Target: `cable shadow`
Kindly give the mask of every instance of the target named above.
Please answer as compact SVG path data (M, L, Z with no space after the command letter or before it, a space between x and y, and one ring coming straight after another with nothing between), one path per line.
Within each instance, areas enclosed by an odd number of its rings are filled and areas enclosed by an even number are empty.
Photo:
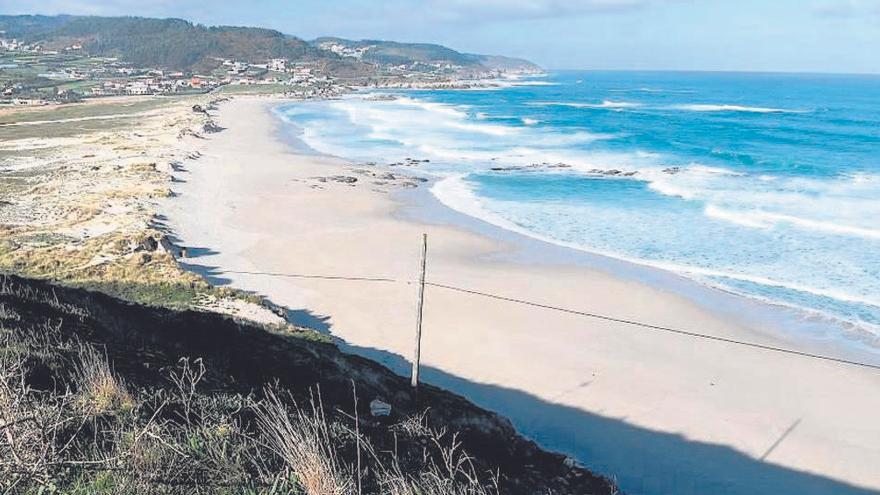
M727 446L690 440L681 435L656 431L633 425L620 418L602 416L573 407L550 402L520 390L474 382L431 366L423 366L420 375L426 383L461 394L479 406L496 412L510 419L519 432L534 440L544 448L565 453L577 459L594 472L610 477L616 481L626 493L637 494L714 495L866 495L880 492L855 486L819 475L779 466L750 456ZM374 348L355 346L339 340L343 350L381 363L399 375L410 376L411 362L396 353ZM782 439L794 428L790 427Z
M576 458L592 471L615 479L626 493L637 494L716 495L857 495L880 494L878 490L864 488L816 474L769 463L764 458L780 445L798 425L799 419L759 459L727 446L691 440L681 435L652 430L628 423L625 418L609 417L546 400L517 389L475 382L438 368L423 365L420 375L425 382L461 395L478 405L507 417L519 432L534 440L545 449L559 451ZM403 377L410 376L411 362L401 355L382 349L354 345L334 337L341 350L378 362ZM309 309L285 309L288 321L333 336L333 326L329 316L316 314ZM230 281L219 277L223 270L199 265L183 265L189 269L204 276L210 281L219 280ZM583 382L580 387L588 387L590 382Z

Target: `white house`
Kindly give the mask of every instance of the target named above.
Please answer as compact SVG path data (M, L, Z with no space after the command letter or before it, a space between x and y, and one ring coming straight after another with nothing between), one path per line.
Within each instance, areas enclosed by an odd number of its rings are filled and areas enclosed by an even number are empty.
M280 72L284 72L287 70L287 66L288 60L284 58L269 59L267 66L268 70Z

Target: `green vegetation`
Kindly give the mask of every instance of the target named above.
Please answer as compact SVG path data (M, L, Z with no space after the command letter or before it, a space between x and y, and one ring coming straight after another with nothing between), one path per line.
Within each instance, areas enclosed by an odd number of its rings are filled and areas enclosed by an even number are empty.
M210 294L212 288L204 283L200 285L181 282L166 282L146 283L127 280L97 280L75 281L67 282L72 286L106 293L122 299L147 305L180 308L193 307L200 297Z
M61 72L62 68L75 71L86 72L106 66L107 60L99 57L89 57L82 54L58 53L29 53L0 51L0 89L15 87L15 96L21 98L54 98L61 92L66 102L76 101L82 96L89 94L92 87L98 84L94 79L74 79L69 73Z
M331 37L324 37L316 39L313 43L318 46L333 44L343 46L351 50L362 50L362 60L376 65L451 64L466 68L512 70L541 70L538 66L525 60L499 56L492 56L462 53L441 45L421 43L402 43L390 41L374 40L361 40L357 41Z
M135 66L188 71L209 71L220 64L218 58L254 60L263 60L271 58L287 58L291 60L302 60L326 56L305 42L269 29L234 27L206 27L178 19L154 19L130 17L113 18L87 17L0 16L0 30L7 30L7 36L19 38L30 43L44 43L47 47L60 48L75 42L82 43L83 50L93 56L118 57Z
M42 122L75 119L94 119L99 120L108 116L123 115L135 118L140 113L160 108L176 101L178 97L171 96L159 98L132 98L123 102L105 103L94 102L90 104L70 105L53 108L51 112L34 112L23 109L11 113L0 115L0 125L11 123ZM54 138L60 135L42 127L22 126L30 133L29 137ZM119 125L108 125L108 128L119 128Z
M83 54L93 57L115 57L135 67L152 68L207 74L218 68L223 58L258 63L274 58L285 58L292 62L312 62L328 75L348 77L375 75L376 68L400 65L413 66L414 70L433 71L447 64L476 71L495 70L538 70L537 66L523 60L462 53L440 45L370 40L356 41L334 38L320 38L312 43L270 29L224 26L202 26L179 19L157 19L133 17L33 16L0 16L0 30L5 30L7 35L47 49L61 50L74 44L81 45ZM320 48L327 41L353 49L364 48L361 59L340 55Z
M282 94L290 91L295 88L289 85L275 84L262 84L258 85L228 85L222 86L214 92L220 95L224 95L251 94L255 95L276 94Z
M325 43L336 43L352 49L366 49L363 55L363 60L379 64L409 64L414 62L431 63L450 63L460 65L472 65L477 62L467 55L440 45L421 43L401 43L389 41L369 40L352 41L340 38L324 37L316 39L314 43L318 45Z

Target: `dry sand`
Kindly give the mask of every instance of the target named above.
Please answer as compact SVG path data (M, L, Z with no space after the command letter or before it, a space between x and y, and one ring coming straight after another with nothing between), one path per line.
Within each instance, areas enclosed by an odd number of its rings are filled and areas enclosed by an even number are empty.
M880 488L880 372L668 334L428 287L422 348L423 378L510 417L519 430L548 448L566 452L590 468L617 479L626 492L639 494L869 493ZM165 205L170 222L193 257L186 262L217 281L260 293L292 309L291 316L343 338L351 350L380 361L404 374L413 348L416 286L406 282L274 277L236 273L246 271L413 280L417 274L421 233L430 234L428 280L586 311L696 330L709 334L772 344L795 345L771 333L733 322L673 293L596 269L553 263L531 264L504 260L515 247L462 228L401 220L391 185L375 185L362 177L356 185L313 180L318 176L355 175L344 161L296 153L278 135L268 100L241 98L222 106L219 121L227 129L203 142L201 159L187 161L174 190L180 194Z

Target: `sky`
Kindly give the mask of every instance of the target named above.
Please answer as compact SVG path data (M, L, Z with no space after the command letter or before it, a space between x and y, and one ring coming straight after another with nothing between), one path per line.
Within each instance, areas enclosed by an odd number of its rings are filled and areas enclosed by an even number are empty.
M154 17L178 17L208 25L241 25L273 28L306 39L329 35L358 39L382 39L439 43L461 51L524 57L548 69L679 70L880 73L880 0L248 0L0 0L0 14L40 13L45 14L135 15Z

